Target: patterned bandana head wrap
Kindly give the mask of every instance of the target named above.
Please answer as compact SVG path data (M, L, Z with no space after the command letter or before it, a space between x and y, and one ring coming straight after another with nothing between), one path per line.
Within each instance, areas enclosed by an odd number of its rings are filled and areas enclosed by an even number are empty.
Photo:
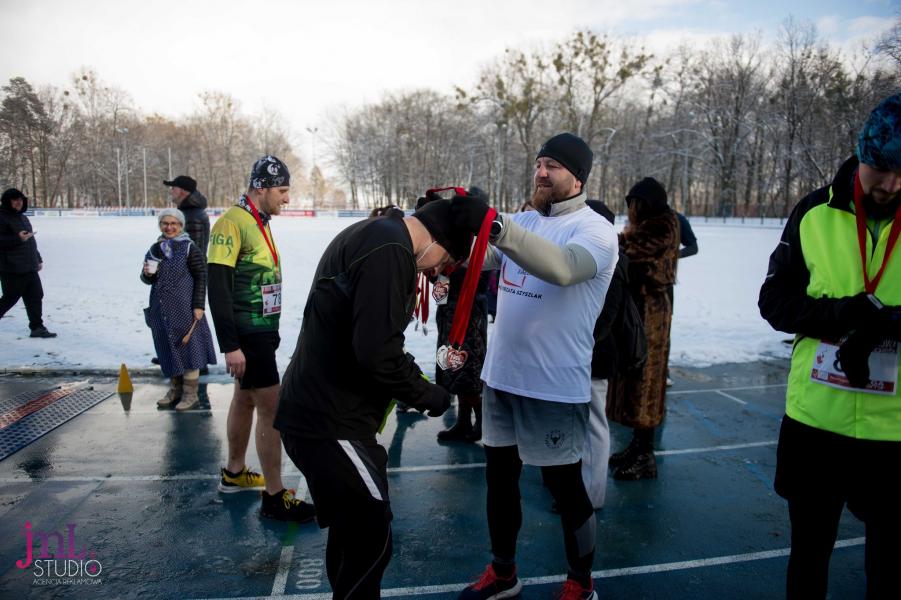
M250 177L249 186L255 189L260 189L287 186L290 186L290 175L287 166L279 159L271 155L266 155L259 159L253 166Z

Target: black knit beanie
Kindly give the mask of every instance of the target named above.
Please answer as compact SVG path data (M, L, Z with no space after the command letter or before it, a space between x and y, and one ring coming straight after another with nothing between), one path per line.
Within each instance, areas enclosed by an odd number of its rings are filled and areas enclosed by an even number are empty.
M451 209L451 201L446 199L435 199L427 202L412 215L420 221L439 244L447 250L455 260L463 260L469 256L472 243L472 234L467 228L455 225Z
M584 185L588 178L592 167L593 159L593 153L584 140L571 133L561 133L547 140L540 149L536 158L547 157L557 161L565 167Z
M627 203L631 199L641 200L642 203L637 212L638 216L642 219L649 218L664 213L668 209L667 194L662 184L652 177L645 177L631 188L626 197Z

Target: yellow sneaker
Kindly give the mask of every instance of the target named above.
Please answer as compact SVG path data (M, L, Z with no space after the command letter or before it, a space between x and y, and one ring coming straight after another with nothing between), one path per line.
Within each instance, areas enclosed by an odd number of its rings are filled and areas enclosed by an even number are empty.
M249 470L246 465L236 476L228 472L225 468L221 468L221 479L218 485L218 491L225 493L231 493L245 491L257 491L265 489L265 480L262 474Z

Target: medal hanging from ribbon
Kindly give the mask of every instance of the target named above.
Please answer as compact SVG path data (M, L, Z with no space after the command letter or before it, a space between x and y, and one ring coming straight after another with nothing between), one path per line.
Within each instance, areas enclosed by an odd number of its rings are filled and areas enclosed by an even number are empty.
M244 196L245 202L256 222L263 238L267 245L270 251L276 271L276 276L280 281L279 259L273 243L267 233L266 228L263 223L258 211L256 207L249 197L246 195Z
M421 321L422 327L423 335L427 335L428 331L426 325L429 315L429 281L425 274L420 273L417 278L416 295L413 319L415 321L414 330L418 330Z
M470 319L471 311L487 249L491 225L498 213L490 207L484 219L469 259L469 263L457 304L455 310L447 345L439 348L437 352L436 361L439 367L446 371L458 371L465 365L468 358L468 352L462 348Z

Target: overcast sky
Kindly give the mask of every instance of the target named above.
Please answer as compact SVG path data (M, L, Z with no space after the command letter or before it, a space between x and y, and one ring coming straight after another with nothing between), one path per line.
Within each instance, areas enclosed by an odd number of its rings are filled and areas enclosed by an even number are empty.
M509 47L524 49L561 40L576 29L587 28L621 37L636 37L655 51L674 46L681 41L701 43L709 37L758 31L771 40L787 15L814 22L831 41L849 48L884 31L899 14L899 0L414 0L0 0L0 21L3 25L3 49L0 53L0 83L21 75L35 85L52 84L64 88L71 74L82 67L93 68L104 82L124 89L142 110L179 118L195 110L198 92L209 90L225 91L240 100L243 112L254 113L266 106L280 111L304 148L310 141L305 127L322 125L325 114L379 99L383 92L426 87L441 91L475 82L479 69Z

